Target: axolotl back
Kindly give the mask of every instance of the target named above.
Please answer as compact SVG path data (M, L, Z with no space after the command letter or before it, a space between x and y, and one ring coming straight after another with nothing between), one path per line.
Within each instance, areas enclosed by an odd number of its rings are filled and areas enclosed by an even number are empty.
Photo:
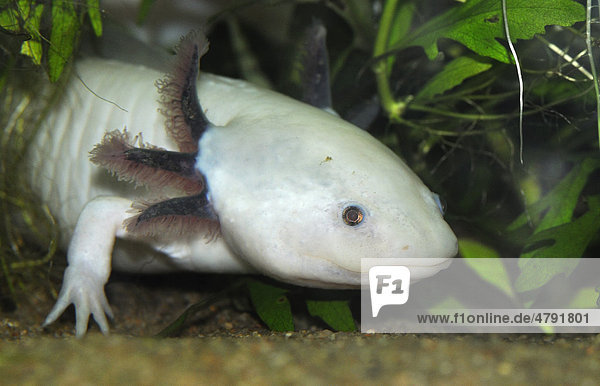
M63 231L68 261L59 298L44 324L52 323L72 303L76 306L76 335L83 336L91 313L103 332L109 331L105 314L112 315L103 290L112 267L138 272L160 272L179 269L210 272L261 273L292 284L324 288L357 288L360 284L361 258L411 258L423 278L436 273L457 252L457 239L443 218L438 199L395 154L367 133L333 114L242 81L202 74L197 81L199 59L208 47L204 37L194 33L182 41L173 72L154 84L161 74L145 67L98 59L82 59L76 67L81 80L73 78L32 145L29 158L32 184L56 215ZM149 187L145 194L120 180L126 180ZM437 258L435 265L422 264L422 258Z

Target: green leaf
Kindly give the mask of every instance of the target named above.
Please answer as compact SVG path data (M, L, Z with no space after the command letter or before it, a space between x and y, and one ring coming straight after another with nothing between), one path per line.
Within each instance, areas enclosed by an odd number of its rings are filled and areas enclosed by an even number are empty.
M476 75L489 69L492 65L488 59L479 56L471 55L463 55L445 65L442 71L435 75L420 91L415 98L417 100L426 100L443 93L448 90L460 84L466 79Z
M21 50L21 54L29 56L34 64L39 65L41 64L42 56L42 46L40 30L40 25L44 7L43 5L37 5L32 12L26 3L29 3L26 1L21 1L19 4L19 9L25 19L24 27L31 37L30 39L22 43Z
M551 279L560 274L570 274L576 267L579 263L579 259L555 259L535 258L519 259L519 264L521 271L515 283L515 289L519 292L524 292L537 289L548 283Z
M87 4L88 14L92 27L96 36L98 37L102 36L102 23L99 4L99 0L87 0Z
M462 238L458 240L459 252L461 256L467 259L490 258L501 258L497 251L478 241L469 239Z
M306 302L309 313L312 316L320 317L322 320L335 330L340 331L346 331L348 332L357 330L350 310L348 301L340 300L307 300Z
M21 49L20 53L26 56L29 56L34 64L39 65L41 64L42 52L42 46L40 41L35 40L31 39L22 43Z
M285 294L289 291L285 289L266 284L257 280L249 279L247 285L250 295L251 300L258 315L269 328L274 331L293 331L294 327L290 304L288 299Z
M459 239L459 254L464 257L464 263L468 266L483 280L496 287L509 297L514 298L515 296L509 275L497 251L478 241L467 239ZM480 259L485 257L485 261Z
M78 18L74 8L72 2L65 0L56 0L52 2L52 27L51 31L49 53L49 76L51 81L54 82L58 80L62 72L67 61L71 58L78 30Z
M39 33L41 17L43 12L44 6L42 5L33 6L31 1L25 0L21 0L18 4L18 9L20 13L20 16L24 22L24 27L26 31L35 37L40 37L40 31Z
M539 248L532 252L524 254L523 257L540 257L553 258L557 257L568 258L579 258L583 253L589 243L600 229L600 196L592 196L588 198L588 204L590 208L584 215L571 222L559 225L536 233L528 239L526 247L548 240L554 240L553 245L546 247Z
M391 49L400 49L410 46L418 45L423 47L428 57L432 59L438 55L437 41L441 38L448 38L459 42L480 55L489 57L508 64L511 59L505 47L496 40L505 38L500 0L470 0L465 3L450 10L434 18L417 29ZM520 39L530 39L537 33L544 34L546 25L559 25L568 26L585 19L585 11L582 5L570 0L507 0L507 15L510 34L513 41Z
M523 255L519 261L520 273L515 283L515 287L520 293L541 287L558 274L569 275L579 263L580 258L590 242L597 234L600 229L600 196L591 196L588 201L590 209L582 216L572 222L564 224L536 233L527 242L533 244L548 240L553 241L552 246L542 247ZM556 260L552 258L565 258Z
M12 9L8 8L0 12L0 27L8 31L16 32L19 31L19 25L18 20L15 13Z
M31 58L34 64L38 65L41 64L42 54L42 47L40 29L41 19L44 7L43 5L36 5L28 0L21 0L16 3L16 9L12 8L7 8L0 12L0 26L6 30L18 33L26 33L30 36L22 43L20 53Z
M516 219L507 227L507 231L513 231L525 225L530 221L538 222L541 215L544 211L548 211L536 227L535 232L537 232L566 223L570 221L582 190L588 180L589 175L594 171L600 167L600 159L586 158L579 164L574 167L569 173L559 184L540 200L534 204L525 212Z

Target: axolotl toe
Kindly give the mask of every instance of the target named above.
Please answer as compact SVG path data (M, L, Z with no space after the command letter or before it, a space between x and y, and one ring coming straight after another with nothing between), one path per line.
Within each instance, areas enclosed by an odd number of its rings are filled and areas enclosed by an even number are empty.
M424 276L435 274L457 251L457 239L443 218L438 199L395 153L364 131L326 111L241 81L207 74L198 75L199 61L208 44L201 34L192 34L182 41L172 73L156 82L162 74L148 68L95 58L81 60L75 65L80 79L73 78L32 144L28 159L32 185L53 211L61 226L68 263L59 297L44 324L53 323L71 303L76 308L76 335L85 334L90 313L105 334L109 330L106 315L113 315L103 290L112 268L137 272L160 272L176 270L233 273L260 273L288 283L321 288L351 288L360 287L361 258L411 258ZM139 199L142 193L120 179L146 186L152 198ZM421 258L437 258L436 263L423 264Z

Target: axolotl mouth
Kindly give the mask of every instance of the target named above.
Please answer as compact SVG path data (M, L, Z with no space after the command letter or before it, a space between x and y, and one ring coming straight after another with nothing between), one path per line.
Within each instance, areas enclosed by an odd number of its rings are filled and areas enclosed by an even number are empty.
M321 272L320 277L327 277L327 281L314 277L286 276L279 279L292 284L308 287L331 289L357 289L368 282L368 269L373 266L380 265L401 265L407 267L411 274L411 283L415 283L421 280L431 277L448 268L453 261L453 257L441 258L385 258L378 262L377 259L369 259L363 267L365 271L357 271L344 268L333 262L311 257L313 272ZM270 276L277 278L279 276L271 271Z

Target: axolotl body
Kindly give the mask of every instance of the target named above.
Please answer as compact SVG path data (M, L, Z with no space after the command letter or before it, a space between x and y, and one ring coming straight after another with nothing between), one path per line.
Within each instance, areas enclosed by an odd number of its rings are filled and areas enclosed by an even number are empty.
M109 331L106 315L113 316L103 290L112 268L143 273L183 270L230 273L261 273L288 283L321 288L356 288L360 286L361 258L408 257L413 278L426 277L437 273L457 251L457 239L445 221L437 198L396 154L365 132L331 113L242 81L206 74L198 75L199 59L208 47L204 37L195 33L182 41L172 73L158 81L162 74L146 67L95 58L80 60L75 67L79 78L73 78L32 144L28 158L32 186L48 204L61 225L68 262L58 300L44 323L53 323L71 303L76 307L76 335L84 335L91 313L104 334ZM120 178L147 186L152 197L139 201L140 192Z

